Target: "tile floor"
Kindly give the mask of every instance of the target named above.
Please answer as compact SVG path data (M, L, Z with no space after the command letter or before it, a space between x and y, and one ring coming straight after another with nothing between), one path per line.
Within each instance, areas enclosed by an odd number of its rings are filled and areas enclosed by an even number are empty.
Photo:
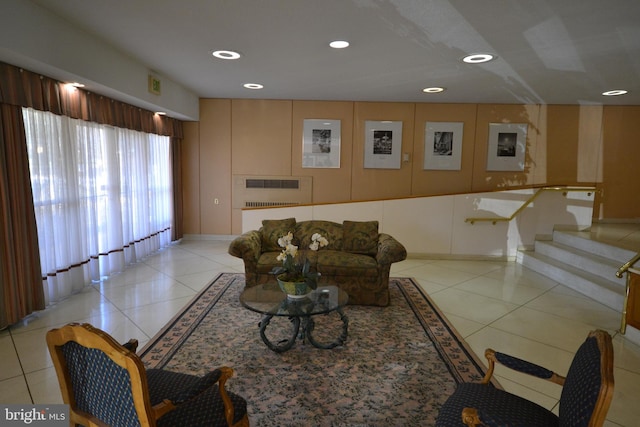
M408 259L392 266L392 276L407 276L416 278L467 341L471 348L480 355L489 347L534 361L560 373L566 373L574 352L591 329L604 328L614 336L615 372L615 395L605 426L636 426L640 415L640 348L617 333L620 316L610 309L559 284L513 262ZM153 255L111 278L38 313L0 333L0 403L60 403L61 399L55 374L46 348L44 336L47 330L72 322L88 322L107 331L121 342L136 336L142 346L213 277L221 272L242 272L242 261L227 255L228 240L186 240ZM558 386L497 369L499 381L508 390L556 411L560 390ZM604 226L596 226L591 233L596 237L640 242L638 231L630 231L621 226L612 228L612 234L608 235Z

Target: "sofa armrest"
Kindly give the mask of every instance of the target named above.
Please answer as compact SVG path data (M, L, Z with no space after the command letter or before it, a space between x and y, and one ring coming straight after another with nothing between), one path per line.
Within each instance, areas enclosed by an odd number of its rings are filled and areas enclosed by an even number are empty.
M259 231L255 230L251 230L235 238L231 243L228 250L228 253L233 256L243 259L246 264L255 266L261 254L261 236Z
M392 263L401 261L406 259L407 253L405 247L393 237L384 233L380 233L378 241L378 251L376 256L376 260L379 265L389 265Z

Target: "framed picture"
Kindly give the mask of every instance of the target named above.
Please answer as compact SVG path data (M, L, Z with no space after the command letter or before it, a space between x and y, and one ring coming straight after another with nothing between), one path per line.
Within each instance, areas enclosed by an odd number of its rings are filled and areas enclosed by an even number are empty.
M461 154L462 148L463 126L463 122L426 122L425 127L424 170L461 170Z
M487 171L524 171L524 163L526 146L527 124L519 123L489 123L489 136L487 166Z
M302 168L340 168L340 142L341 124L340 120L328 119L305 119L303 126L303 151Z
M402 126L402 121L365 121L365 145L364 168L400 169L401 164Z

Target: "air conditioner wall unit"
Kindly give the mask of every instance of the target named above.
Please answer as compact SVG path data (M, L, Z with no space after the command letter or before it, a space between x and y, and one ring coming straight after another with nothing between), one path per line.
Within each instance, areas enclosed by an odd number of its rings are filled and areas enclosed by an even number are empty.
M312 177L306 176L302 177L288 176L266 176L244 175L234 175L233 179L232 196L234 209L238 209L254 207L262 207L285 206L308 204L312 203Z

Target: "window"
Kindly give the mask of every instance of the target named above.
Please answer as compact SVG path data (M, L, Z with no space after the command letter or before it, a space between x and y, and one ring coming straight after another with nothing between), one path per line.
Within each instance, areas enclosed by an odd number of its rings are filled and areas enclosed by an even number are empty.
M48 303L56 301L78 291L88 284L123 269L129 263L135 262L163 246L169 244L173 210L172 203L171 169L168 137L107 126L25 108L23 112L35 209L43 277L47 277L45 293Z

